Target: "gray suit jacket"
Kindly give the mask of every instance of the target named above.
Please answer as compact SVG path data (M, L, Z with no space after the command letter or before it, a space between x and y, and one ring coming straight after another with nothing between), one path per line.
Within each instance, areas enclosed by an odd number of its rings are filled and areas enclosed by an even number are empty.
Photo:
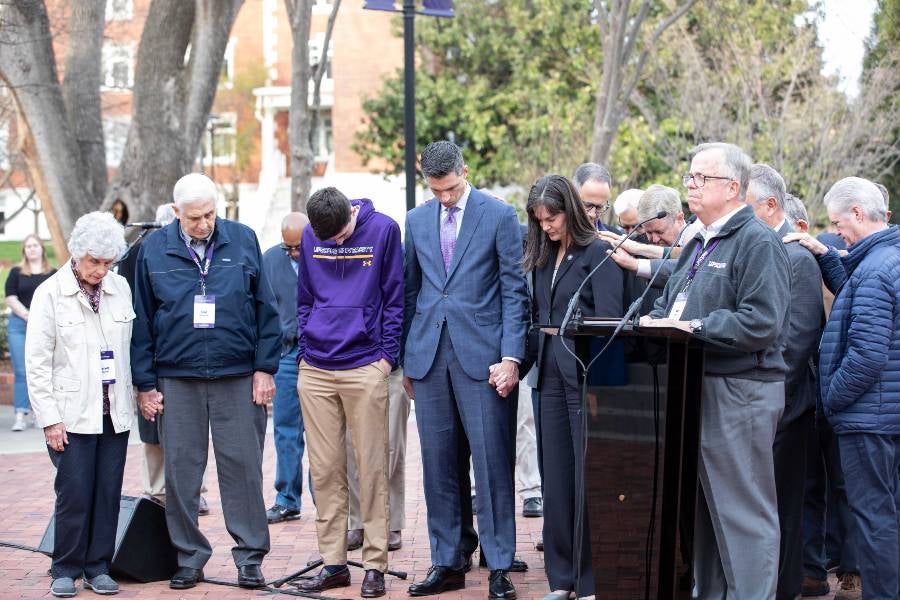
M440 204L435 198L409 212L406 219L405 248L405 297L403 366L405 375L415 379L424 378L434 361L442 328L445 321L456 356L467 375L476 380L488 380L488 367L505 356L523 360L526 334L529 322L526 284L521 267L522 250L521 233L514 207L490 197L473 187L466 206L449 271L445 272L440 246Z

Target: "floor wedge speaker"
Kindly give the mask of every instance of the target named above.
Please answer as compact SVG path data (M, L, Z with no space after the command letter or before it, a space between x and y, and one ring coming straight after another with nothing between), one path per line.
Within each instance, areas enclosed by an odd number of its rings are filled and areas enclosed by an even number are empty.
M116 577L123 577L142 582L169 580L177 568L177 553L171 542L167 528L164 507L148 499L123 496L121 498L114 553L111 568L111 576ZM53 555L55 515L49 523L39 546L39 551L49 556Z

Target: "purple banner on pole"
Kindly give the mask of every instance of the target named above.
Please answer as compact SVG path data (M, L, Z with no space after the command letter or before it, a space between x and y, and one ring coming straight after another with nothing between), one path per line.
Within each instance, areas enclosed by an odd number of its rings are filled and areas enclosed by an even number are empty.
M454 17L453 0L423 0L424 7L421 11L422 14L439 17Z
M397 11L394 0L365 0L363 8L373 10L379 10L395 12Z

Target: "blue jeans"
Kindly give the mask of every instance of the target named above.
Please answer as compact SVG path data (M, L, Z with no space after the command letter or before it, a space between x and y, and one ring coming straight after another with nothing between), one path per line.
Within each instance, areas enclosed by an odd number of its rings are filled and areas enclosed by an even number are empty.
M303 420L298 393L297 345L295 344L289 352L283 355L280 361L278 371L274 377L276 389L273 405L273 413L274 441L276 453L275 487L277 491L276 504L292 510L300 510L301 506L302 483L303 477L302 457L305 449Z
M846 477L845 481L849 506L856 524L860 573L864 599L869 600L894 600L900 588L900 501L900 435L883 435L864 433L843 433L838 436L842 465Z
M27 388L24 349L25 345L26 321L11 312L8 321L8 344L14 373L13 402L16 413L29 413L31 409Z

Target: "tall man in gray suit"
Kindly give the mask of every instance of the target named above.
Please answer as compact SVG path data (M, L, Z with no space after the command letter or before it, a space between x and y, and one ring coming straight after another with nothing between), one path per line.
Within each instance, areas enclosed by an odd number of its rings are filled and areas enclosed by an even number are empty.
M689 171L684 177L690 207L704 226L684 248L676 269L650 315L642 318L642 324L674 326L720 343L707 346L702 392L700 457L697 468L700 480L694 536L694 597L708 599L770 600L775 597L778 568L779 530L772 447L784 404L785 363L782 355L783 333L787 331L791 284L790 268L784 244L774 230L756 218L751 208L744 203L751 163L746 154L732 144L712 143L696 147Z
M405 242L405 272L404 367L409 395L416 400L417 423L422 447L423 472L433 566L424 580L409 587L411 595L430 595L464 587L464 558L461 546L460 478L466 474L457 466L460 445L468 442L473 460L478 497L478 518L484 556L490 569L489 598L515 598L515 591L507 572L512 563L515 545L514 483L509 457L514 440L508 424L516 406L504 398L518 383L518 364L523 358L528 319L526 285L520 264L522 255L521 236L514 208L481 192L466 182L467 170L459 148L448 141L431 143L421 154L421 169L435 198L407 214Z
M791 291L789 324L784 349L784 358L787 368L785 383L785 410L778 425L773 448L779 520L781 534L777 599L792 600L800 594L803 575L802 544L803 493L807 459L806 452L808 436L815 434L816 373L813 367L823 324L822 277L814 256L797 243L788 243L786 247L791 269ZM786 186L780 174L767 164L754 164L751 169L746 200L758 218L768 225L782 237L794 231L784 215Z

